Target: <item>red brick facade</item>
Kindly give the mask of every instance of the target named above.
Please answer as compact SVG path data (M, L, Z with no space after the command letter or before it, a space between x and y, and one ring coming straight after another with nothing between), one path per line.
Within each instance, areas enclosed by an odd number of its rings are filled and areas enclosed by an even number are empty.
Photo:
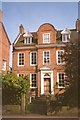
M31 96L39 96L45 94L46 94L46 89L48 92L49 88L47 87L50 87L50 94L54 94L54 95L58 93L59 91L59 87L57 86L58 82L58 76L60 76L59 73L64 73L64 69L63 68L64 64L59 64L57 63L58 55L58 51L63 50L64 50L65 45L64 44L62 41L62 35L60 30L60 32L59 41L57 36L58 32L54 27L54 26L48 23L46 23L41 25L36 33L37 42L33 44L33 42L28 44L24 44L24 40L23 40L25 35L29 37L27 34L29 34L24 32L24 28L20 30L21 32L21 33L16 39L13 44L13 52L12 69L13 73L20 74L24 74L24 75L28 74L29 75L33 73L36 73L37 76L36 81L36 86L35 88L31 88ZM31 52L36 52L37 54L37 64L33 65L30 64L31 60L31 55L30 57ZM19 60L19 53L24 53L24 64L23 66L19 66L18 64ZM50 62L47 64L43 64L45 63L45 59L49 61L46 62ZM44 42L47 38L50 41ZM34 37L34 33L29 33L32 34ZM46 56L47 53L47 58L43 58ZM60 92L62 92L65 90L63 89L64 90ZM46 39L45 38L46 35ZM31 79L31 75L30 78ZM33 81L29 81L31 82ZM50 84L49 82L50 80ZM48 82L45 82L46 81Z
M0 70L1 72L7 72L9 70L9 59L10 59L10 42L6 32L3 23L2 23L2 17L1 16L2 16L2 14L0 10L0 55L2 56L0 57ZM4 62L4 63L3 62ZM4 65L3 64L4 64Z

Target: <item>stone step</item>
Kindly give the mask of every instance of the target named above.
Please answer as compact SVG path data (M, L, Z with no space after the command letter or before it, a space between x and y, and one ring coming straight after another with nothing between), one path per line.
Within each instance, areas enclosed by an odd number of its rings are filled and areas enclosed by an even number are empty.
M45 105L48 100L53 101L57 100L55 98L55 96L47 96L43 95L41 96L36 98L33 102L34 103L39 103L37 104L42 103L43 104L44 103Z

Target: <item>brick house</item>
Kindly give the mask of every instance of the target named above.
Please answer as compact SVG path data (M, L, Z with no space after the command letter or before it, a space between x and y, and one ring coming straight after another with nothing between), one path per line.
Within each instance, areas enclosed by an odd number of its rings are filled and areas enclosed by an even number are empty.
M4 26L2 22L2 11L0 11L0 56L1 54L0 61L0 72L5 73L9 70L9 61L10 57L9 59L10 55L10 46L11 44L7 34Z
M52 94L54 95L60 91L58 90L62 88L64 89L60 92L63 92L65 87L64 81L65 81L64 65L65 63L62 57L61 57L64 53L64 51L65 43L70 41L70 39L77 39L77 34L80 30L80 20L77 20L76 23L76 28L70 30L66 28L63 30L57 31L54 26L48 23L43 24L38 28L37 32L24 32L24 28L22 24L20 26L19 30L20 30L18 35L13 44L13 53L12 68L12 72L17 74L19 76L23 76L27 74L30 76L30 86L31 90L30 95L30 101L36 97L37 95L38 97L42 95Z

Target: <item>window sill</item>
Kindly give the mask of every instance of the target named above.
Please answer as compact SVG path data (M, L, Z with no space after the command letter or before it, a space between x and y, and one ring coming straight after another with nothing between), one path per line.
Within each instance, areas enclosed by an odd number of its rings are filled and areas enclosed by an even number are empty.
M57 63L57 65L65 65L65 63Z
M59 86L56 88L61 89L65 89L65 87L59 87Z
M43 44L50 44L50 42L43 42Z
M24 67L24 65L18 65L18 67Z
M38 87L29 87L32 89L36 89Z
M33 67L38 65L36 64L30 64L30 66L34 66Z
M42 65L50 65L50 63L45 63Z

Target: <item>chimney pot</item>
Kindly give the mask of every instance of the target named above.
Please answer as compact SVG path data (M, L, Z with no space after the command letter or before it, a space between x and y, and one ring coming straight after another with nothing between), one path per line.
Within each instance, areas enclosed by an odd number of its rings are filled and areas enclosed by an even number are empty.
M20 32L21 34L24 33L24 28L22 24L20 26Z
M0 22L2 22L2 10L0 8Z
M80 19L77 19L76 24L76 30L79 31L80 31Z

